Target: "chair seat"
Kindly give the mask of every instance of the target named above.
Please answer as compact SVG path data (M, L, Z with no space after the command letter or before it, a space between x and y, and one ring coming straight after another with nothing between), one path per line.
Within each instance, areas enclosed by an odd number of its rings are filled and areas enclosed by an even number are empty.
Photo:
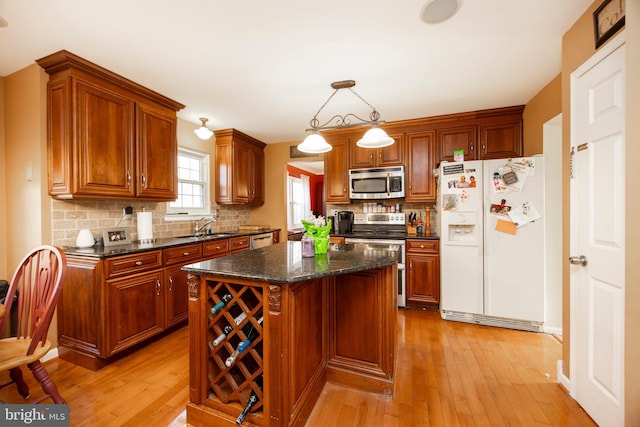
M31 343L31 339L25 339L13 337L0 339L0 371L5 371L34 362L42 358L51 348L51 343L48 339L43 346L40 342L32 354L26 357L26 355L28 348Z

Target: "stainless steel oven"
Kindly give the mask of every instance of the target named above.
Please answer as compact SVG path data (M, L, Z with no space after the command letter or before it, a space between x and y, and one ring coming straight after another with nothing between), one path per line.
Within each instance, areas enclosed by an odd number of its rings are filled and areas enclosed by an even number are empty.
M399 246L401 248L398 252L398 299L397 303L399 307L406 307L405 256L405 240L381 239L357 238L345 238L345 244L357 243L366 245L368 249L372 250L381 249L388 250L390 246L395 245Z
M345 236L345 243L357 243L366 244L372 251L377 248L384 249L388 249L390 245L399 245L398 258L398 306L402 307L406 307L406 276L405 271L406 249L405 243L406 235L406 218L404 213L356 213L354 216L352 231L348 236Z

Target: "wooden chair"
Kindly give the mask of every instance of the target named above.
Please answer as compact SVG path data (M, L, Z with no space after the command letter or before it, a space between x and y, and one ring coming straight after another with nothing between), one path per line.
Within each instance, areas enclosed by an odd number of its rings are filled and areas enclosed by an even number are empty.
M0 331L4 330L5 321L9 316L11 306L17 291L17 336L0 340L0 371L9 371L11 381L0 386L0 388L15 382L19 392L25 399L29 398L29 389L22 376L20 367L26 364L47 395L34 403L38 403L50 396L56 404L66 403L59 393L55 384L39 360L51 349L51 343L47 338L47 334L63 284L66 272L66 256L59 247L45 245L36 248L22 260L13 277L5 301L5 315L0 321Z

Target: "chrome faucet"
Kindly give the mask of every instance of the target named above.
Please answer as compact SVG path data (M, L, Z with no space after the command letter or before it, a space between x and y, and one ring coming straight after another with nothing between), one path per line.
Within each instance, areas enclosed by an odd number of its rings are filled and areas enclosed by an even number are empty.
M216 218L211 218L201 225L199 225L199 221L205 220L204 216L202 219L196 221L194 231L194 237L198 237L205 230L207 226L216 221Z

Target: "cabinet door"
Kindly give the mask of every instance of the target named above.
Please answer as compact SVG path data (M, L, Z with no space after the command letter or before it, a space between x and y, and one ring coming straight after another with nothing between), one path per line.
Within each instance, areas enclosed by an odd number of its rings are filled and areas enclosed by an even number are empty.
M264 168L265 170L264 161L264 151L256 147L252 149L252 166L250 170L251 174L250 181L250 204L253 206L260 206L264 204Z
M332 145L333 149L324 155L324 166L325 174L324 179L325 197L327 202L336 203L349 203L348 173L349 165L349 141L345 138L344 140L328 141Z
M74 194L112 197L131 197L135 195L134 134L134 120L135 104L131 99L82 81L76 80L75 87L77 109L75 118L77 129L76 135L77 155L74 159L77 168L74 178L75 185Z
M476 159L476 136L477 130L476 126L470 125L472 126L467 126L437 130L437 137L439 152L440 161L454 161L453 151L464 150L464 160L472 160Z
M165 268L165 282L166 290L165 294L166 314L166 328L170 327L187 319L188 315L188 290L187 277L188 273L182 270L182 265Z
M170 110L162 110L161 108L138 104L137 109L137 161L138 171L136 179L137 196L159 200L175 200L177 196L177 120L174 112Z
M523 155L522 138L522 119L515 119L514 121L498 123L480 124L478 128L480 144L479 159L490 159L519 157Z
M413 254L407 253L407 288L407 305L430 306L439 304L440 291L439 254L428 255L424 254Z
M109 355L113 354L140 342L163 331L164 327L164 298L162 286L163 276L163 268L149 272L119 280L107 281L108 287L108 306Z
M368 148L364 148L357 146L357 139L350 140L350 168L366 168L375 167L396 166L404 164L404 142L403 135L390 135L395 141L391 146L376 149Z
M435 157L436 149L435 136L435 131L426 131L406 134L406 158L407 156L405 175L406 177L405 202L411 202L436 201L436 186L432 171L435 167Z
M252 173L251 169L253 161L253 152L251 146L240 141L235 141L233 156L233 170L232 187L233 195L232 197L233 203L245 204L250 202L251 181Z

